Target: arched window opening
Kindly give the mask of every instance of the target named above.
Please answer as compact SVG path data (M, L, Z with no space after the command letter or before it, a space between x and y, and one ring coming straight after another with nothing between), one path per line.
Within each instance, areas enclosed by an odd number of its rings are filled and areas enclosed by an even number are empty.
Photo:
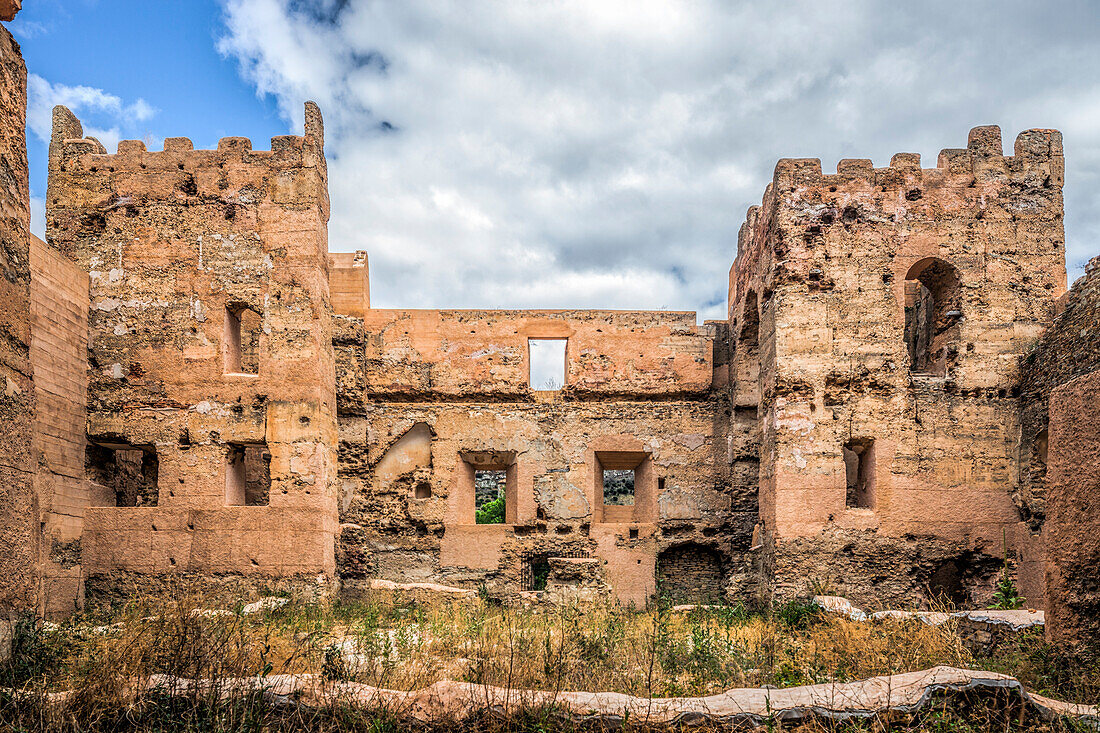
M905 337L912 373L945 377L957 358L960 326L963 317L961 284L957 269L947 262L934 258L926 258L913 265L906 276L905 289Z

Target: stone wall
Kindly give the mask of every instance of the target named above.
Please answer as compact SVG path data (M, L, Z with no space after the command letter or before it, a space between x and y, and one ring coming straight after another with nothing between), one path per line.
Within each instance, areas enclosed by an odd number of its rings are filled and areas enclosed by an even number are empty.
M1052 389L1077 377L1100 369L1100 256L1086 264L1086 272L1058 302L1052 325L1021 361L1021 444L1017 503L1024 508L1024 513L1033 531L1038 531L1042 526L1045 514L1048 437L1048 405Z
M988 596L1004 543L1016 547L1021 508L1013 502L1017 476L1019 358L1042 332L1065 285L1061 190L1063 163L1060 134L1049 130L1026 131L1017 138L1014 156L1003 156L998 128L973 129L967 149L942 151L936 169L922 169L917 154L895 154L889 167L876 169L866 160L841 160L836 175L823 175L818 160L780 160L761 207L750 208L731 275L731 369L735 407L756 404L760 423L760 500L765 552L761 562L779 597L806 592L816 583L868 605L914 604L928 598L930 588L945 587L961 602L978 603ZM918 362L912 351L928 350Z
M0 160L4 173L0 181L0 282L0 464L0 548L0 610L35 608L40 598L38 556L40 536L34 478L36 470L33 422L35 393L29 356L30 338L29 188L25 132L27 72L18 45L7 28L0 26ZM0 20L12 21L20 4L0 1Z
M1070 380L1052 391L1050 402L1050 455L1047 506L1047 586L1046 631L1049 639L1069 653L1100 660L1100 541L1100 419L1100 371Z
M1070 651L1097 654L1100 650L1087 648L1084 642L1100 633L1093 622L1100 613L1100 596L1095 585L1097 554L1095 543L1097 518L1095 499L1098 491L1096 467L1096 376L1100 369L1100 258L1095 258L1086 265L1086 272L1060 300L1053 323L1021 362L1022 380L1018 502L1027 508L1026 515L1036 546L1045 549L1021 565L1021 591L1035 598L1046 598L1049 637Z
M63 616L83 606L83 581L80 561L84 513L88 507L103 500L93 492L94 485L85 479L89 283L88 274L33 235L30 248L32 341L30 351L33 366L37 407L34 428L40 455L36 479L44 534L42 552L43 587L40 608L49 616Z
M2 211L3 426L4 541L5 601L60 614L79 606L82 589L103 600L163 586L173 573L218 578L235 587L323 585L338 576L351 596L374 580L438 581L512 598L549 578L554 591L644 604L660 589L680 602L755 601L829 590L864 605L981 604L988 598L1004 552L1011 553L1031 605L1043 601L1042 567L1060 590L1066 638L1078 638L1094 600L1079 578L1088 550L1069 523L1091 474L1073 474L1068 464L1092 395L1079 377L1100 365L1098 266L1065 299L1061 137L1055 130L1026 130L1006 157L996 127L973 129L966 150L944 150L931 170L914 154L897 154L885 169L864 160L841 160L835 175L823 175L818 160L780 160L761 206L750 208L730 274L728 320L697 325L695 313L567 310L372 310L366 253L327 252L328 193L320 112L307 103L305 136L274 137L270 151L254 151L246 138L224 138L215 150L195 150L185 138L169 138L160 152L126 140L110 155L65 107L55 108L47 196L47 241L28 248L26 167L22 123L26 73L5 30L0 88L7 101L1 153L10 170ZM530 384L530 343L563 339L562 389ZM503 474L504 521L479 525L474 507L479 470ZM632 472L634 502L603 499L603 471ZM1060 519L1047 525L1047 463L1061 479ZM1061 549L1046 559L1044 530Z
M732 574L724 590L739 598L751 584L743 563L756 517L755 492L732 484L727 469L728 404L724 390L714 390L714 345L719 324L696 325L694 314L584 311L376 311L363 318L338 318L337 341L341 443L341 577L350 593L368 578L434 580L473 587L481 583L503 596L523 590L524 565L533 557L602 557L606 582L620 601L642 604L655 592L655 556L671 543L692 540L711 548L742 573ZM529 389L528 338L567 338L565 388L554 393ZM507 471L506 514L504 524L475 524L473 474L479 467ZM631 506L603 506L603 469L634 469L636 502Z
M664 550L658 557L658 587L661 597L674 604L715 604L723 601L724 579L724 570L721 557L711 549L692 543L674 545Z
M81 561L86 578L122 573L237 574L270 577L333 575L336 522L335 383L329 298L327 237L328 197L320 111L307 103L305 137L277 136L270 151L254 151L246 138L224 138L215 150L194 150L186 138L167 138L164 151L148 151L140 141L123 141L114 155L83 134L79 121L64 107L55 108L47 196L47 241L90 276L88 367L88 479L97 483L125 473L140 483L135 492L99 486L100 505L85 510ZM270 473L269 491L250 491L247 481ZM246 466L248 455L271 461L269 467ZM247 505L254 497L268 497L266 505ZM116 505L120 497L130 497L129 506Z

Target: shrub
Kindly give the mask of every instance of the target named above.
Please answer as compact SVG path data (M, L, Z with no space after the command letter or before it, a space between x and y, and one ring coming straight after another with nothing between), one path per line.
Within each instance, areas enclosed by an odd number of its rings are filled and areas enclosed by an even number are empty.
M503 496L485 503L481 508L476 510L475 515L475 522L478 524L492 524L504 522L505 508L505 500Z

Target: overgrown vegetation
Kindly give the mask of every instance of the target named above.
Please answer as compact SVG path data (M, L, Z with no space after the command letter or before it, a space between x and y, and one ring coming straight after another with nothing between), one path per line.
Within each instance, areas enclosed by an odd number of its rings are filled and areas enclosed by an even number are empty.
M507 479L505 470L476 470L475 475L475 523L480 524L499 524L505 522L505 508L506 502L505 493Z
M1003 534L1004 557L1002 567L995 585L990 608L1004 610L1013 610L1022 608L1026 601L1025 597L1020 596L1009 564L1006 533Z
M382 594L360 603L337 605L300 599L253 617L234 612L196 613L193 609L233 609L225 600L179 589L169 597L139 599L110 617L78 616L56 627L28 621L16 626L12 658L0 671L7 692L0 696L0 727L20 730L407 730L403 710L364 710L340 704L310 709L269 693L219 697L217 682L233 678L269 680L282 673L314 673L334 684L349 680L397 690L420 689L444 678L520 689L616 691L644 697L707 695L735 687L792 686L831 681L849 681L943 665L986 669L1012 674L1040 694L1083 702L1100 701L1100 669L1075 667L1056 657L1038 633L1023 636L988 658L973 658L950 623L937 627L914 621L857 622L823 613L815 606L794 602L756 613L734 605L673 614L665 605L637 611L611 605L525 609L505 607L479 599L402 604ZM980 730L996 716L999 731L1052 725L1027 716L1003 700L991 708L987 700L976 707L953 705L875 723L807 723L802 730ZM569 730L572 725L553 710L534 710L516 719L485 718L462 724L469 730ZM211 681L212 686L173 696L138 691L134 682L155 674ZM49 703L47 693L75 689L72 697Z
M488 501L479 508L475 509L475 520L476 524L499 524L504 522L505 510L505 498L501 496L498 498Z

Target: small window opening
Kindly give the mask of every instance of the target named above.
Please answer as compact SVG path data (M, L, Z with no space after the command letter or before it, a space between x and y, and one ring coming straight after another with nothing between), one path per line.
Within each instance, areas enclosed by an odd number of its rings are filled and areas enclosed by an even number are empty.
M944 377L957 358L960 335L960 324L963 318L961 284L957 269L947 262L932 257L914 264L906 275L905 290L905 327L904 334L912 373Z
M639 535L639 530L636 528L631 528L629 531L629 539L638 539Z
M759 299L754 291L749 291L745 299L743 306L742 322L737 344L739 348L755 352L759 344Z
M635 471L631 469L603 469L603 497L605 506L633 506L635 498Z
M595 522L611 524L633 523L653 521L653 516L656 508L658 480L648 454L642 451L594 451L594 458L592 495Z
M529 380L530 389L538 391L555 391L560 390L565 386L567 339L529 339L529 361L530 365Z
M92 498L95 505L125 507L156 506L159 500L159 463L155 449L151 446L135 446L123 443L96 443L89 441L85 452L85 469L87 478L92 482L99 496Z
M845 466L846 480L846 507L874 509L875 503L875 466L874 443L872 439L861 438L849 440L842 448Z
M501 524L505 522L507 470L476 470L474 474L475 492L475 524Z
M432 489L430 483L426 482L419 482L416 486L414 492L414 497L421 500L431 498L432 494Z
M224 358L224 373L259 374L259 351L262 320L257 312L245 306L235 305L227 305L226 310L223 340Z
M551 570L548 555L540 554L532 556L525 557L521 571L521 580L523 589L531 591L546 591Z
M265 506L270 503L271 475L270 468L271 456L264 444L229 444L227 449L225 491L226 504L230 506Z

